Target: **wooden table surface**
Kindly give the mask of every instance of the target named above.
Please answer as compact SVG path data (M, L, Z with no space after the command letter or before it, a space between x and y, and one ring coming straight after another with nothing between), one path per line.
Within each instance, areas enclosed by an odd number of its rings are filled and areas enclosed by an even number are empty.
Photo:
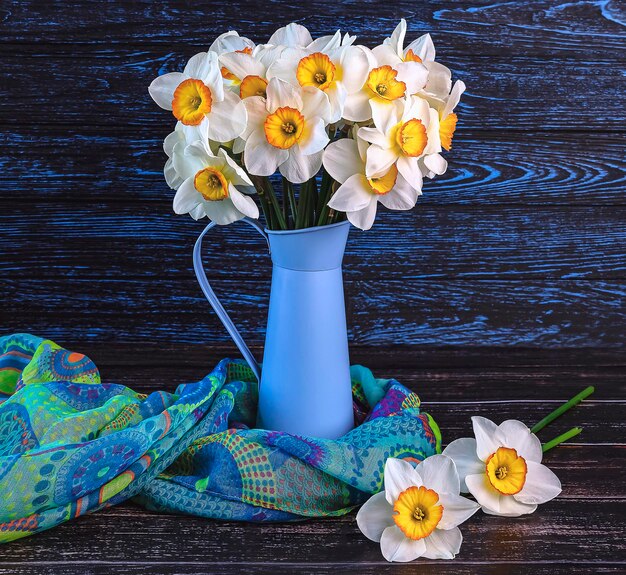
M415 390L443 429L444 443L470 432L470 415L480 414L500 420L514 416L531 424L583 387L596 385L595 395L542 433L545 440L579 423L586 430L572 442L548 453L545 460L563 481L563 494L531 516L517 519L492 518L479 513L463 527L465 542L456 561L387 565L376 546L359 533L353 515L298 524L250 525L147 513L129 503L0 548L0 575L344 573L536 574L625 572L625 421L626 217L624 147L624 67L626 55L624 4L614 0L336 2L332 0L298 3L279 0L226 2L127 0L5 0L0 6L0 323L2 333L30 331L92 356L105 378L143 391L172 390L180 383L199 379L222 357L237 354L194 282L190 252L201 225L171 212L172 193L163 182L161 141L173 128L172 118L151 102L146 87L156 75L180 69L188 57L208 47L216 35L231 28L262 43L274 29L293 20L306 24L315 36L342 28L372 47L390 33L402 15L409 20L409 38L431 31L440 61L467 83L447 175L427 183L417 208L407 213L382 213L371 233L352 232L344 264L352 359ZM246 230L235 226L215 235L206 264L226 305L259 355L267 306L269 264L258 241Z

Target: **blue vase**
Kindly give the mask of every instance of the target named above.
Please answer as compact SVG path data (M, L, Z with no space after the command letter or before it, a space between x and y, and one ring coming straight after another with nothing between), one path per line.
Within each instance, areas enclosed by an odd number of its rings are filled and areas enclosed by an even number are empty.
M273 266L270 298L263 364L259 365L209 285L202 267L200 253L202 238L214 224L209 224L198 240L194 252L194 268L204 293L260 381L257 427L309 436L335 439L347 433L354 425L342 272L342 261L350 226L349 222L304 229L283 231L263 230L254 222L246 218L245 222L257 229L268 240Z

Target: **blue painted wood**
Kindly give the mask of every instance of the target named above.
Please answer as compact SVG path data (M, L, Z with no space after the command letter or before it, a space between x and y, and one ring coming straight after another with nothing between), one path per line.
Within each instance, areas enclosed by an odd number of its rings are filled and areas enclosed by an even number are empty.
M240 0L236 2L190 2L179 0L155 3L151 0L135 0L130 4L92 0L66 0L55 4L52 10L46 2L14 0L2 4L0 14L0 38L6 43L22 45L28 43L99 45L110 47L156 44L172 50L180 46L206 47L208 38L220 31L234 28L263 42L267 40L274 29L291 21L302 22L318 35L339 28L350 32L371 43L379 42L393 29L400 17L408 18L410 34L432 33L440 49L455 54L482 56L512 56L557 54L563 57L581 60L594 56L624 58L626 50L623 39L626 16L623 4L615 0L580 0L576 2L565 0L512 1L480 0L424 0L418 4L411 0L396 0L391 3L382 3L378 0L317 0L313 6L304 2L271 0L261 3L255 0Z

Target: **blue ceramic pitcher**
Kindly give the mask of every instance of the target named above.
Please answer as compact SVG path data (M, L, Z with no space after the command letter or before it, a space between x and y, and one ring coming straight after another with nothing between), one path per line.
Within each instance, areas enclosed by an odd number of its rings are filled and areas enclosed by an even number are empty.
M201 247L204 236L215 224L210 222L198 239L194 249L194 268L199 282L209 302L260 381L257 427L323 438L338 438L350 430L354 424L342 274L342 261L350 226L349 222L303 229L281 231L263 230L253 220L243 219L263 235L269 246L273 267L270 299L263 364L257 362L208 283L201 261Z

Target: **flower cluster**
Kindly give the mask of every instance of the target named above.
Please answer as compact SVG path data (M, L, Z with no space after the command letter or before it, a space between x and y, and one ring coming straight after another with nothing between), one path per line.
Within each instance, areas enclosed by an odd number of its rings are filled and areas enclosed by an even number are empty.
M391 210L411 210L422 192L423 178L445 173L447 166L441 150L450 150L457 119L454 110L466 86L459 80L453 86L449 69L435 61L435 48L428 33L404 47L407 25L403 19L389 38L373 49L355 43L355 37L338 32L314 40L306 27L293 23L276 31L266 44L259 45L231 30L218 38L206 52L192 56L182 72L167 73L153 80L148 90L159 107L171 111L178 123L163 145L168 158L164 171L167 184L177 191L173 209L178 213L189 213L195 220L207 216L218 224L227 224L244 217L259 218L259 209L250 195L256 191L269 229L287 229L333 223L345 217L359 228L370 229L375 218L378 201ZM269 177L278 171L283 179L282 207ZM297 202L294 185L300 185Z
M483 417L472 417L475 438L462 438L451 442L441 454L429 457L414 467L408 462L391 458L387 460L384 473L384 490L371 498L362 506L357 516L357 524L366 537L380 543L383 556L389 561L407 562L420 557L434 559L453 559L461 548L462 536L458 526L481 508L486 514L515 517L534 512L539 504L550 501L561 492L561 483L554 473L541 463L543 453L546 449L526 425L516 420L508 420L498 425ZM461 496L461 491L475 496L476 502Z

